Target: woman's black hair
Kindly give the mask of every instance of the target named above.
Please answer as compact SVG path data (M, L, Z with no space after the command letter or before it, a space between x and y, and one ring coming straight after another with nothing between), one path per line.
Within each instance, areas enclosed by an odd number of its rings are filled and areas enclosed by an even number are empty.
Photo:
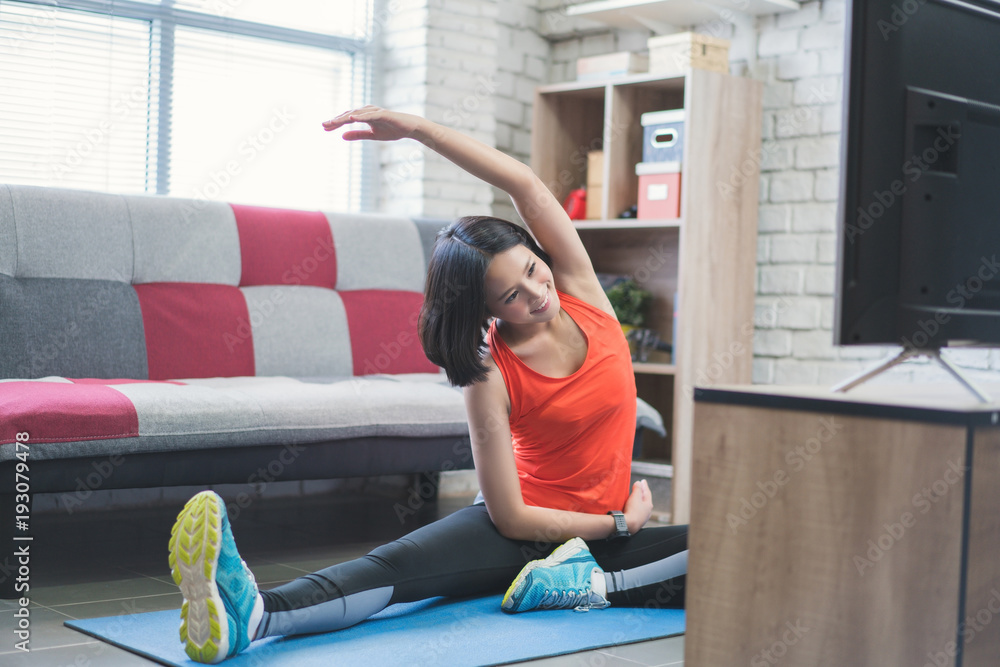
M486 379L488 369L481 360L486 347L484 336L489 326L490 316L486 306L485 275L494 256L518 245L524 245L551 267L551 260L524 228L502 219L488 216L469 216L458 219L438 233L428 268L418 330L421 343L429 360L445 369L448 379L453 385L464 387Z

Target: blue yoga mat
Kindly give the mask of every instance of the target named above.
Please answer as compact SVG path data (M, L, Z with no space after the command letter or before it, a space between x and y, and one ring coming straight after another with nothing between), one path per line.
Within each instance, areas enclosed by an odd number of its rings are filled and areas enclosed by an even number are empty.
M356 626L338 632L285 638L271 638L252 643L247 651L223 663L229 667L265 666L269 667L348 666L380 667L396 665L469 666L501 664L683 634L685 626L684 610L615 608L589 611L555 610L508 615L500 610L501 595L481 598L456 600L441 598L394 605ZM178 638L179 610L69 621L64 625L166 665L189 666L197 664L188 659Z

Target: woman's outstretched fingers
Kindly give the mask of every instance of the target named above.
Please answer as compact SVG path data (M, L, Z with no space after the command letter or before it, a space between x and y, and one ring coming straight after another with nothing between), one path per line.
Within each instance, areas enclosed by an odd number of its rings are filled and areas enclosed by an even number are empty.
M343 112L331 119L323 122L323 126L325 130L330 131L338 128L349 123L354 122L354 116L359 113L362 109L353 109L348 111Z
M323 127L328 132L353 123L363 123L368 126L361 129L353 129L343 133L342 138L347 141L364 140L394 141L411 136L420 122L419 118L408 114L390 111L375 106L370 105L343 113L336 117L323 123Z

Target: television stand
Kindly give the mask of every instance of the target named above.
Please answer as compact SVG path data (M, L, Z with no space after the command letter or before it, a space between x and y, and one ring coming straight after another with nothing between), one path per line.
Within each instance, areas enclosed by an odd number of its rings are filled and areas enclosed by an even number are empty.
M926 356L934 360L947 371L964 387L974 394L981 403L988 403L992 401L991 397L976 386L973 382L963 375L960 369L945 358L941 356L939 348L918 348L906 346L900 353L881 362L876 366L860 373L832 387L831 390L835 392L845 392L875 377L885 371L912 358Z

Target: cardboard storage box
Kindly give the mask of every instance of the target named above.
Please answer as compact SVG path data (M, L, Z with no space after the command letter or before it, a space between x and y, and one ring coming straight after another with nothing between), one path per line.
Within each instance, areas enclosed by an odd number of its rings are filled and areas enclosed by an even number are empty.
M672 162L681 161L683 157L683 147L685 110L681 109L643 113L640 117L641 124L643 128L643 141L642 158L643 162Z
M679 162L643 162L636 165L636 173L638 177L638 196L637 219L672 219L680 217L680 190L681 166Z
M630 52L619 52L615 53L586 57L582 57L577 60L577 80L600 79L629 74L642 73L648 71L649 61L648 55Z
M586 185L587 194L586 213L586 219L602 219L603 185L603 151L595 150L588 153Z
M701 34L687 32L670 35L650 37L647 41L649 52L649 72L664 75L680 75L690 68L705 69L725 73L729 73L729 41Z

